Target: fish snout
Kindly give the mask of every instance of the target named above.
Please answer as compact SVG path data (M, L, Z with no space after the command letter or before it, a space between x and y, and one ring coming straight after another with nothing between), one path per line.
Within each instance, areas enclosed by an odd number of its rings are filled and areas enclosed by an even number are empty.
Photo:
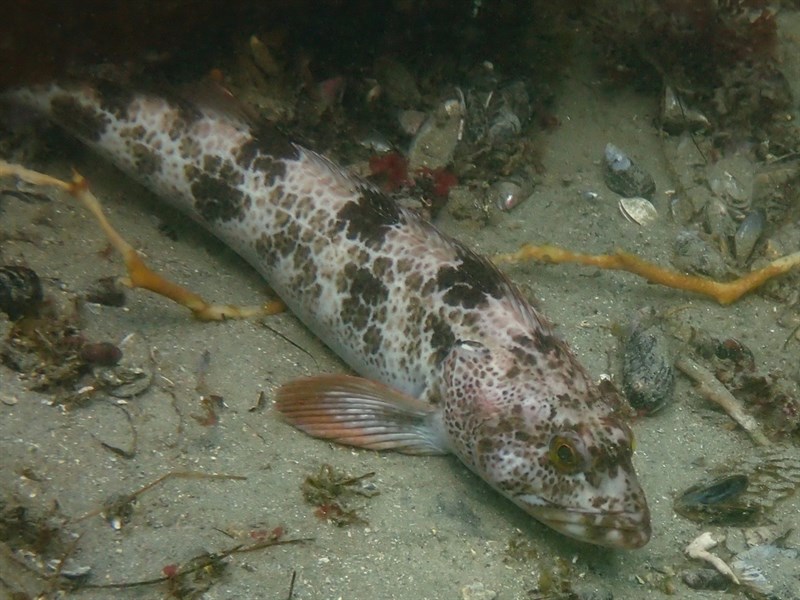
M651 537L651 522L649 508L645 505L639 511L609 513L574 510L559 508L526 505L524 497L517 497L517 504L525 508L527 512L546 525L564 535L583 542L615 549L637 549L647 544Z

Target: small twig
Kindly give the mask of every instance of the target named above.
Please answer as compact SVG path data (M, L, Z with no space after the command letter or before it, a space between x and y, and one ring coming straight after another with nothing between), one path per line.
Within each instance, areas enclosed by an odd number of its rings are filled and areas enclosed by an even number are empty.
M684 356L678 358L675 363L678 368L698 385L699 392L707 399L720 407L738 424L747 432L755 443L760 446L770 446L769 440L761 430L759 424L751 415L747 414L741 402L731 394L729 390L708 370L690 358Z
M309 357L315 364L316 369L319 369L319 365L317 361L315 356L309 351L296 342L295 342L286 335L274 328L269 325L264 321L262 321L262 325L267 329Z
M245 476L222 474L207 473L190 471L177 471L164 474L151 482L129 494L123 496L123 500L117 503L130 503L142 494L167 480L172 478L187 479L214 479L237 480L247 480ZM108 509L108 505L100 507L70 521L75 523L103 513Z
M793 329L793 330L787 338L784 343L782 347L785 351L792 339L800 339L800 324Z
M293 570L290 582L289 591L288 590L287 600L291 600L293 599L293 595L297 572L296 570Z
M256 403L248 409L248 412L261 412L266 404L267 397L265 392L262 389L259 393Z
M81 588L96 589L120 589L152 585L166 582L177 577L184 577L189 574L202 570L216 562L235 554L257 551L266 548L280 545L301 544L312 540L315 538L298 538L286 540L270 540L248 545L239 544L231 548L209 554L202 554L188 560L186 564L193 564L188 568L179 570L177 574L169 576L163 576L146 580L103 584L83 584Z
M123 406L112 404L111 405L121 410L126 417L129 426L130 426L132 437L130 450L128 450L114 446L98 438L96 435L92 434L92 437L94 437L102 447L111 452L126 459L133 459L136 455L138 439L138 434L131 415Z

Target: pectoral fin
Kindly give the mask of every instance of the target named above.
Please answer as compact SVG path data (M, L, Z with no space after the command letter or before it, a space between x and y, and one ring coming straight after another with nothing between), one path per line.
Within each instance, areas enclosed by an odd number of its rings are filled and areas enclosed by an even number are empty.
M449 453L437 412L429 405L383 384L359 377L344 375L322 375L291 381L279 388L276 395L275 407L290 424L315 437L331 440L343 444L376 450L392 450L408 454L428 455Z

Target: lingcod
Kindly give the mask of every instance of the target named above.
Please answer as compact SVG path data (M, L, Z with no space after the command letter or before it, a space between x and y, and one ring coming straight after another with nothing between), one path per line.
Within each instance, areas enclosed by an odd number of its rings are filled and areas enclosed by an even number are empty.
M639 548L652 536L648 505L632 463L633 437L610 392L599 387L553 327L494 265L367 182L312 151L289 141L272 128L210 103L190 102L180 95L152 95L109 83L71 83L21 89L6 94L6 99L34 107L222 240L258 271L292 312L358 374L323 374L290 381L276 391L275 406L287 422L313 436L359 447L416 454L453 454L490 485L540 522L572 538L611 548Z

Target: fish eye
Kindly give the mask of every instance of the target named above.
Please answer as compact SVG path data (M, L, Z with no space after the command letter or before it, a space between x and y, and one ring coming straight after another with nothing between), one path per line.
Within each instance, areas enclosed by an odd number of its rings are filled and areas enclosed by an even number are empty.
M574 448L570 444L563 442L561 442L556 449L556 453L558 457L559 461L566 465L571 465L575 463L577 459Z
M583 456L581 440L573 433L555 434L551 439L549 447L549 457L550 461L559 472L569 474L576 473L582 470L585 462Z

